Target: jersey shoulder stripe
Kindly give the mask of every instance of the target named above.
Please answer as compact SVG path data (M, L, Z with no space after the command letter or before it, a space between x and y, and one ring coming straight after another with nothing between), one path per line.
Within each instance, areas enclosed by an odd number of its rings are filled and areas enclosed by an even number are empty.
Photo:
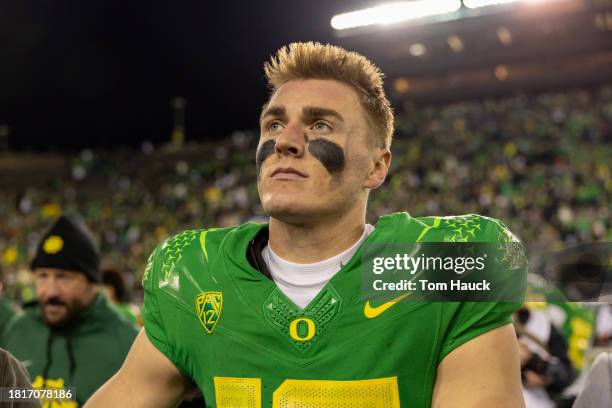
M173 272L178 269L175 267L186 257L197 257L197 260L209 261L211 257L216 256L221 241L225 235L235 228L212 228L208 229L200 229L186 230L168 238L161 243L151 254L148 259L144 274L142 279L143 285L150 279L156 279L166 281L170 278Z

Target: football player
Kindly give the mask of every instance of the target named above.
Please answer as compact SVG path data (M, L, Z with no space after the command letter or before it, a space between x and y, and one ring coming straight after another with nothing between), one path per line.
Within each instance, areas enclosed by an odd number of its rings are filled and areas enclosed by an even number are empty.
M381 71L363 56L335 46L312 43L295 43L283 48L263 67L272 92L260 115L260 139L256 154L257 182L261 203L269 216L269 224L246 223L236 228L188 230L162 243L151 256L143 278L145 297L143 309L144 327L120 371L93 396L87 407L174 407L194 385L201 391L208 407L488 407L523 407L517 342L510 314L521 305L517 302L398 302L410 293L383 303L362 299L360 263L364 246L379 243L432 242L518 242L500 221L477 215L415 218L405 212L382 216L374 226L365 222L368 193L383 184L390 165L393 113L384 91Z

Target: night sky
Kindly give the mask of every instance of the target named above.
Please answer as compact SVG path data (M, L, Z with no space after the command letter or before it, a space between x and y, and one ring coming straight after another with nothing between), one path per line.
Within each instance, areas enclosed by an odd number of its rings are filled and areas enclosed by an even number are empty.
M171 98L178 95L187 98L186 128L188 141L223 137L235 130L256 128L259 110L267 95L262 68L263 62L282 45L299 40L337 42L329 24L332 15L372 5L371 1L327 1L323 0L247 1L108 1L19 0L0 2L0 124L10 125L9 147L15 150L33 149L42 150L74 149L84 147L139 146L145 139L158 143L168 140L172 125Z

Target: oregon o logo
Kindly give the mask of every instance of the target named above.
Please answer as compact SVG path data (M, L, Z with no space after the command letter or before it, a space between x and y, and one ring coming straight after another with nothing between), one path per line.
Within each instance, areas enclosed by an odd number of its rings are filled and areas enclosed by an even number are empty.
M316 332L316 328L314 322L308 318L302 317L294 320L290 323L290 335L295 341L305 342L310 340L314 337Z

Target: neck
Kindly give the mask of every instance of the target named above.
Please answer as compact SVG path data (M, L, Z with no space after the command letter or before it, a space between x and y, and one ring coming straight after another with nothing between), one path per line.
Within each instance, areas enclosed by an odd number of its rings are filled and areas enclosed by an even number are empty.
M273 217L270 218L269 229L269 244L271 249L280 257L288 261L298 263L315 263L332 257L351 247L362 236L365 226L365 209L355 206L348 212L342 215L316 222L297 224L287 223Z

